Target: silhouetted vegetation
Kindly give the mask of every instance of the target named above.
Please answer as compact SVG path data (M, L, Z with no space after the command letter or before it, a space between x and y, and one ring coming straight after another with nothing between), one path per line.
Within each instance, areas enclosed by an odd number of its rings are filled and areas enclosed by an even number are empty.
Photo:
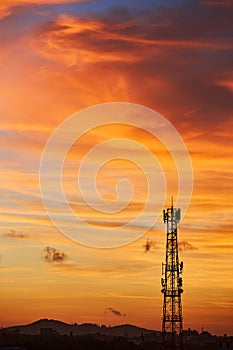
M122 337L112 337L100 335L71 336L55 334L57 335L29 335L21 334L17 332L10 332L4 330L0 332L0 347L7 346L15 346L24 348L27 350L45 350L49 349L64 350L82 350L86 349L99 350L138 350L142 349L142 347L127 339ZM151 347L145 347L145 349L152 349ZM153 349L156 349L154 346Z
M132 338L120 336L105 335L100 333L83 335L71 335L61 335L57 333L35 335L23 334L16 330L12 332L3 328L0 332L0 347L20 347L26 350L49 350L53 349L60 350L85 350L89 349L94 350L160 350L160 345L159 338L155 340L150 335ZM203 334L205 333L199 334L195 331L185 332L185 343L184 350L219 350L219 342L226 341L232 344L233 340L232 337L219 337ZM192 340L186 338L187 334L194 337Z

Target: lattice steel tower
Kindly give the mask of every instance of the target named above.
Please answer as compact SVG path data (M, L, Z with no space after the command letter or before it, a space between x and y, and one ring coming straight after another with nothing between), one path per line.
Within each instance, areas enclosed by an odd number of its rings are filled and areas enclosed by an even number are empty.
M167 236L166 241L166 263L162 265L162 273L163 277L161 279L163 298L163 308L162 331L162 349L171 350L183 350L183 338L182 333L183 329L182 314L182 309L181 294L183 293L182 284L182 278L183 262L179 263L178 249L177 226L180 220L180 209L173 208L173 200L171 207L164 211L164 222L166 225Z

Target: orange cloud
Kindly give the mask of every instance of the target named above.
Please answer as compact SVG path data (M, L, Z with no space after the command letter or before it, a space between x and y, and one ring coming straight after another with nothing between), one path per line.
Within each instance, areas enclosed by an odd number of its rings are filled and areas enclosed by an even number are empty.
M218 82L217 81L217 86L224 87L228 89L232 92L233 92L233 79L227 78L228 79L224 79Z
M78 65L81 69L84 64L99 62L133 62L142 61L151 54L157 54L167 48L200 50L201 49L226 50L233 47L231 41L224 41L213 38L195 38L191 41L184 38L179 39L174 37L169 39L159 38L157 40L148 38L147 27L144 34L140 33L135 24L129 22L128 25L117 24L113 23L110 27L108 22L102 21L97 21L72 17L69 15L61 15L55 22L41 28L41 32L33 42L34 48L50 59L64 64L67 66L73 66ZM138 50L143 50L140 55L137 54ZM128 33L129 29L134 30L131 34Z
M23 233L19 233L14 230L11 230L10 232L3 235L4 237L15 238L19 238L23 239L21 238L25 238L29 237L27 235Z
M106 41L116 40L118 41L122 40L118 36L114 37L114 34L109 33L107 25L104 22L92 21L85 19L74 18L67 15L61 15L55 23L48 24L47 29L44 25L41 32L37 38L33 40L33 47L43 55L52 60L58 62L65 64L67 66L74 66L76 65L82 69L82 65L99 62L132 61L138 60L137 56L130 52L124 51L123 56L118 52L118 48L114 49L114 46L106 51L103 46ZM89 47L88 44L91 40L93 46Z
M1 0L0 9L0 20L10 15L11 14L14 7L19 7L29 5L46 5L57 4L61 3L62 4L67 3L67 4L71 3L84 2L88 2L93 0Z

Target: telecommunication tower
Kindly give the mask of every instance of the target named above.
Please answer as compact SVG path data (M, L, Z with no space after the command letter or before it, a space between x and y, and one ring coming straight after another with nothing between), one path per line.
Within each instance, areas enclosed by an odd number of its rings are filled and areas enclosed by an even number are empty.
M181 294L183 293L182 284L182 278L183 262L179 263L178 245L177 230L177 226L180 220L180 209L173 207L173 199L172 202L171 207L163 212L164 223L166 224L166 264L162 263L162 276L161 280L163 297L163 307L162 330L162 349L171 350L183 350L183 331L182 308Z

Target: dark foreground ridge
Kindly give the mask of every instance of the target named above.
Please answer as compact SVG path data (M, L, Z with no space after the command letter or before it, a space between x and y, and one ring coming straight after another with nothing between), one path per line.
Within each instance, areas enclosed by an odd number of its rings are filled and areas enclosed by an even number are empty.
M155 350L160 349L161 343L161 332L157 331L149 330L128 324L110 327L96 325L91 323L81 324L69 324L55 320L43 319L27 325L16 326L0 329L0 350L53 350L118 350ZM190 330L184 331L184 350L208 350L233 349L233 337L223 336L225 337L214 336L207 332L198 333L196 330Z
M50 334L71 335L69 334L76 335L99 334L104 335L114 336L133 337L141 336L141 334L147 335L152 334L156 335L160 334L160 332L147 329L128 324L125 324L117 326L108 327L103 325L101 326L94 324L89 323L81 324L74 323L70 324L61 321L50 319L42 319L27 325L21 325L9 327L5 328L5 330L16 332L24 334L37 335L42 334Z

